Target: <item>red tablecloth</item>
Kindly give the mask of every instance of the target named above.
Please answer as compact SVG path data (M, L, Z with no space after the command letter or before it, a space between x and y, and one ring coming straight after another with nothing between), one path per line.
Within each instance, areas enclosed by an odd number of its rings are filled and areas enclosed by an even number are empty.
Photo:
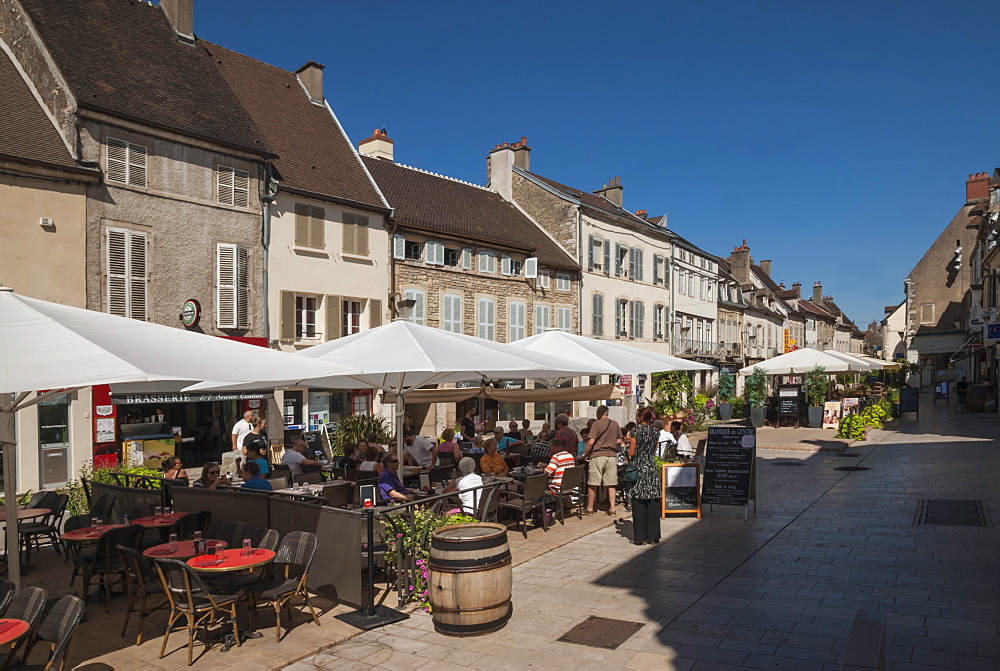
M68 532L62 533L61 538L66 541L96 541L103 533L112 529L122 528L124 525L117 524L115 525L104 525L102 530L98 531L95 527L87 527Z
M5 618L0 620L0 645L6 645L14 642L24 635L29 630L29 623L25 621L17 619L11 619Z
M182 517L188 513L167 513L169 514L154 515L138 519L133 522L147 528L154 527L162 527L171 525Z
M168 543L157 545L146 549L143 553L144 556L151 559L163 558L174 559L187 559L196 556L193 539L192 540L178 541L177 550L173 552L169 551L170 544ZM228 545L226 541L211 539L206 539L209 548L213 545L220 550L224 550Z
M219 572L243 570L263 565L272 561L277 554L270 550L258 548L252 550L253 554L249 556L240 556L243 551L241 547L221 551L215 556L207 555L200 555L191 559L186 562L196 570L210 572Z

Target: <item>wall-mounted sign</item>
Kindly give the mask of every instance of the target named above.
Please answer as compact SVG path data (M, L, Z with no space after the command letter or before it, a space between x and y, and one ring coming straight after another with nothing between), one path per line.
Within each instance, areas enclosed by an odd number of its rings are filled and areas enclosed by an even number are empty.
M1000 323L993 323L985 325L985 341L996 341L1000 340Z
M180 319L186 328L192 328L196 326L200 320L201 312L200 303L195 299L188 299L183 305Z
M223 392L217 393L179 392L177 393L130 394L112 394L112 402L116 405L130 405L176 403L227 401L242 401L273 398L273 392Z

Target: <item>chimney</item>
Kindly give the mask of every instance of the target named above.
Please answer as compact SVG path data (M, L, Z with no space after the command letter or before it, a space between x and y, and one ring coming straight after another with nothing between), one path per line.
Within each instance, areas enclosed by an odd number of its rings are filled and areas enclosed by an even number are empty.
M771 260L762 260L759 264L762 271L769 277L771 276Z
M731 266L731 273L736 280L742 284L746 284L750 282L750 249L746 244L745 238L742 245L733 250L728 259Z
M312 101L316 103L321 103L324 101L323 92L323 85L322 70L326 67L313 61L308 61L296 71L296 75Z
M385 127L381 129L375 129L372 136L360 141L358 147L359 153L373 157L393 161L394 157L393 145L393 141L387 134Z
M636 217L637 216L643 219L647 219L648 217L648 211L645 209L635 210Z
M162 9L172 27L177 34L189 41L194 42L193 21L193 0L160 0L159 5Z
M822 286L820 282L815 282L813 290L812 299L815 302L819 302L823 299L822 290Z
M966 184L966 203L971 202L976 200L988 198L989 194L989 178L987 172L970 174Z
M623 188L620 183L620 177L616 176L610 180L608 184L602 186L602 188L593 192L596 195L604 198L616 205L622 208L623 200L622 194Z
M516 166L526 171L530 171L530 148L527 144L526 137L522 136L520 140L512 144L507 142L495 146L487 156L487 177L491 188L498 192L501 196L508 200L512 200L513 167Z
M795 293L795 299L801 299L801 282L794 282L792 285L792 289Z

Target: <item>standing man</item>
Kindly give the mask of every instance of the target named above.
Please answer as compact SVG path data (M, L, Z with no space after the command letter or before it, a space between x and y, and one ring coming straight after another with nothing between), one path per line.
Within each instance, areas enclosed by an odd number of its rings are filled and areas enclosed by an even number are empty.
M254 415L252 411L248 410L243 413L242 419L236 422L231 433L231 443L233 451L242 450L244 439L252 430L252 422Z
M476 434L475 419L477 413L477 409L474 404L466 412L465 416L460 420L461 428L461 435L464 440L471 443L474 439Z
M610 506L608 514L614 517L615 509L617 478L617 443L621 436L621 430L619 424L608 416L608 406L602 405L597 410L597 421L591 426L590 435L583 458L588 462L588 485L589 493L585 515L592 515L595 511L599 488L604 485L607 489Z
M430 468L437 462L438 454L437 447L423 437L412 434L404 436L405 451L404 452L404 464L409 465L416 465L422 468Z

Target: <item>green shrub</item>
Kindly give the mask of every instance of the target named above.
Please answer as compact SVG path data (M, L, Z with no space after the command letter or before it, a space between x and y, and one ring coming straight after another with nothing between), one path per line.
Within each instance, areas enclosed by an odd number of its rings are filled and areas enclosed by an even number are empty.
M734 397L731 402L733 407L733 418L742 418L746 416L746 401L741 397Z
M747 403L751 406L760 407L764 406L767 400L768 382L767 374L765 370L756 366L753 372L747 379L744 386L744 391Z
M683 371L673 371L654 374L652 385L652 396L648 399L658 417L672 416L687 407L689 401L693 396L693 384L688 374Z
M736 376L732 373L727 371L723 371L719 373L718 395L720 402L732 402L735 396L736 384Z
M825 373L825 366L817 365L814 369L807 374L805 380L806 391L811 405L815 407L823 406L826 399L826 394L828 386L828 379Z
M865 441L867 437L867 432L863 418L860 414L850 414L841 418L838 428L837 438L841 438L859 441Z

